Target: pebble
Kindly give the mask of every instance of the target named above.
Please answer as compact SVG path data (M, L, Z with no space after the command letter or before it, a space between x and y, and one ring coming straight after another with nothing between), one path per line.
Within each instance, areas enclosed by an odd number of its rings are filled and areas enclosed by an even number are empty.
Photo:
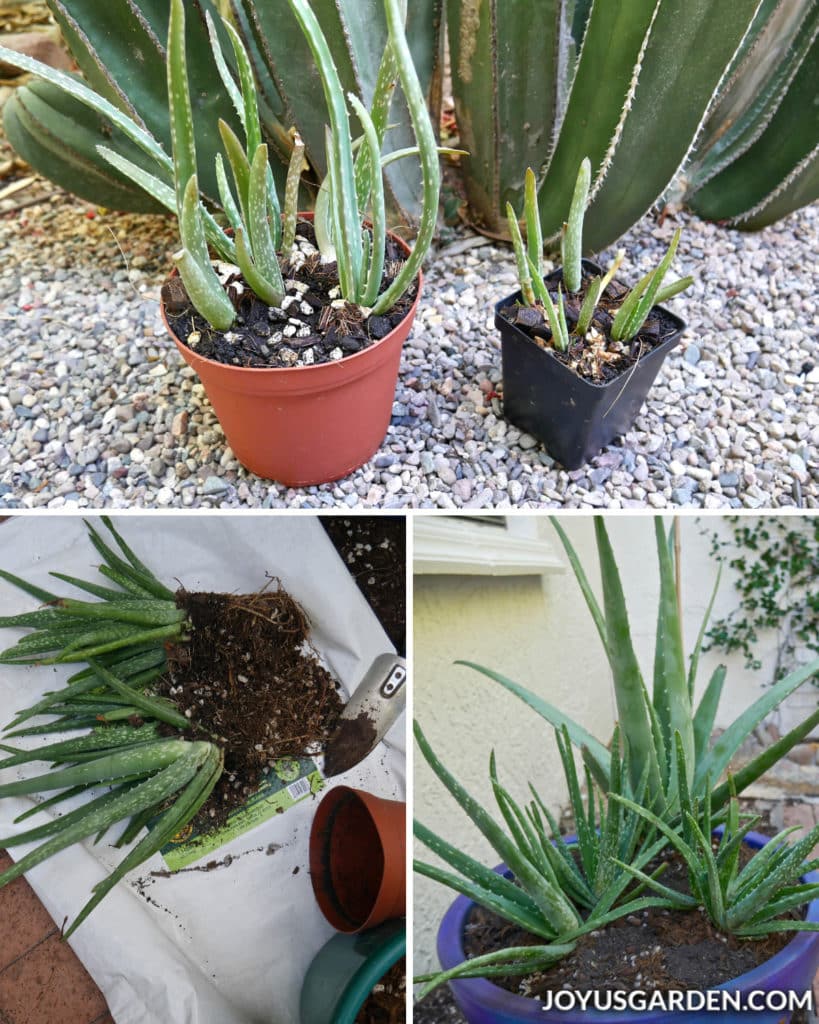
M387 438L376 456L341 483L291 490L247 473L230 450L198 378L180 359L161 323L156 297L167 270L167 253L177 247L174 222L170 218L104 213L86 219L87 204L63 195L53 202L23 209L1 221L0 338L0 508L252 507L357 508L712 508L819 507L816 306L812 256L819 236L819 206L808 207L760 234L744 234L679 214L683 231L673 272L694 275L695 285L668 304L689 323L681 345L668 356L634 425L577 473L567 473L536 439L503 419L499 339L492 323L492 306L515 282L512 250L490 245L429 261L418 317L404 349ZM617 243L629 252L621 277L631 283L659 262L668 240L648 218ZM137 276L129 280L112 231L116 234ZM444 245L465 235L460 228L441 240Z

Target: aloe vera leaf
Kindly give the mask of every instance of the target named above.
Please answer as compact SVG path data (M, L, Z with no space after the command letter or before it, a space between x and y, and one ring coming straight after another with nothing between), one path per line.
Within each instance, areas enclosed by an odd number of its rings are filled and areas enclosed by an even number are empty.
M726 667L722 665L716 668L696 709L693 719L694 759L696 764L704 757L708 747L726 675Z
M135 644L147 641L162 641L172 638L179 639L180 631L178 625L160 627L126 635L120 639L107 642L91 648L85 648L77 653L73 652L46 659L39 659L40 664L56 664L83 661L111 652L128 648Z
M650 271L641 278L628 294L615 315L611 330L611 335L616 341L624 338L630 320L634 311L637 307L641 297L645 292L655 271Z
M42 603L49 604L58 599L58 596L35 585L30 583L19 577L4 570L0 569L0 579L3 579L32 596Z
M533 279L530 267L530 263L524 245L518 221L511 204L507 202L506 211L507 222L515 256L519 283L523 301L528 306L535 306L535 294L533 288Z
M807 736L819 722L819 708L801 723L748 764L732 775L737 794L740 793L783 757L798 743ZM712 796L712 803L715 808L721 807L729 797L730 791L728 783L723 783L714 790ZM695 786L698 775L695 770Z
M632 865L615 858L614 862L621 869L663 897L667 902L667 906L679 909L686 909L696 907L699 902L693 897L670 888L657 881L655 878L636 868Z
M337 234L335 238L336 249L343 248L349 270L349 280L341 283L344 293L349 295L358 292L362 257L360 235L360 215L358 210L353 159L350 140L350 123L344 99L346 92L338 75L327 40L319 22L306 0L288 0L291 9L296 16L308 42L316 65L320 72L331 130L332 146L327 155L333 166L334 199L337 211Z
M253 261L253 257L246 240L244 228L239 228L235 234L236 243L237 261L244 277L250 287L257 296L269 305L277 305L281 300L281 295L259 271Z
M386 211L383 184L380 174L375 174L370 177L370 210L372 246L361 304L367 307L373 307L380 291L383 276L386 236ZM368 151L373 167L380 167L380 145L376 128L367 110L354 93L350 93L347 98L352 108L357 115L363 127L365 138L365 145L361 152Z
M475 0L447 5L448 32L451 57L453 94L461 143L471 156L463 163L464 179L470 206L479 220L495 231L503 226L501 216L507 202L520 209L525 187L524 168L531 167L538 171L545 165L552 143L552 130L559 119L557 82L566 75L568 59L561 46L561 23L564 4L558 0L546 0L538 6L536 31L518 7L505 0Z
M525 174L524 185L524 213L526 226L527 250L530 262L535 265L537 272L536 277L543 278L543 242L538 205L536 178L532 168L528 167ZM509 210L509 204L507 204L507 218Z
M544 855L531 824L520 807L498 780L493 756L490 769L490 778L496 802L513 840L521 854L541 873L548 883L557 887L558 883L548 858Z
M130 598L129 594L120 590L102 586L82 579L58 572L53 571L49 574L57 579L67 583L76 588L91 594L107 602L116 601L124 601Z
M126 556L127 561L123 561L104 541L99 533L87 519L85 523L91 542L109 566L119 571L128 577L154 597L166 601L175 601L175 594L161 583L154 574L141 563L131 551L109 523L107 525Z
M325 102L314 73L309 47L295 17L285 7L242 0L239 5L248 19L269 73L276 82L284 110L282 117L286 124L295 126L304 140L310 162L322 179L326 174L324 147L324 128L327 118ZM381 4L363 4L358 0L312 0L311 6L324 32L345 93L354 91L370 110L378 129L377 107L374 102L378 73L387 42L386 20ZM433 109L440 108L440 71L442 52L441 0L412 0L408 12L408 34L417 71ZM384 179L390 219L411 223L416 220L421 192L417 166L399 164L390 167ZM410 144L412 136L405 98L396 90L391 118L400 125L384 139L387 149L402 148Z
M298 132L294 131L293 136L293 147L289 163L286 182L283 221L282 251L286 254L290 253L295 240L298 209L298 199L301 176L302 172L307 166L304 156L305 146Z
M733 225L743 230L752 231L760 230L819 199L819 144L815 149L768 195L751 210L737 217L732 221Z
M726 919L729 927L734 928L746 922L749 917L759 909L764 907L766 903L788 879L801 870L801 865L816 844L819 837L819 826L817 826L789 847L787 853L773 869L767 870L757 886L736 902L727 910Z
M601 517L595 517L595 529L603 588L609 659L613 676L620 726L631 756L632 785L636 787L639 783L638 771L643 764L649 764L648 795L651 803L663 799L660 767L651 733L651 725L646 706L645 688L632 643L627 611L619 571L605 526Z
M514 844L478 802L473 799L444 766L431 749L419 725L415 721L414 732L419 748L432 769L460 806L504 860L520 883L527 891L557 933L576 924L577 914L560 891L546 881L519 852Z
M115 726L99 729L90 734L67 741L45 745L33 750L23 751L0 761L0 770L32 761L43 761L66 760L74 753L92 751L101 751L111 748L138 743L146 738L155 736L155 730L151 727L134 728L130 726Z
M382 197L384 196L383 170L384 166L381 159L381 148L383 144L389 119L389 113L393 98L398 75L398 69L393 50L387 39L382 55L373 92L372 106L366 116L372 121L376 144L363 146L357 156L354 167L356 180L357 203L360 210L366 209L369 204L376 178ZM365 130L365 123L361 116L361 112L352 104L362 126ZM348 93L349 98L356 93Z
M580 309L574 332L579 337L583 337L588 330L600 296L603 290L603 278L598 276L593 279L589 284L588 289Z
M241 214L237 206L226 175L222 153L216 157L216 169L217 181L221 205L234 232L242 226Z
M771 687L735 720L723 733L697 766L695 778L702 779L707 772L713 778L718 778L727 767L730 760L743 741L760 722L791 693L804 683L819 673L819 657L811 662L792 672Z
M541 934L545 927L543 916L532 898L521 888L469 855L448 843L419 821L414 821L414 834L429 850L451 867L460 872L465 879L474 884L475 888L491 894L493 898L503 901L507 909L514 909L527 923L523 928L534 928L537 935ZM547 928L547 939L554 933Z
M563 227L561 243L561 255L563 267L563 280L569 292L576 293L580 290L582 279L583 224L591 183L591 165L588 158L584 158L579 167L573 192L567 220Z
M144 213L158 213L163 208L131 180L131 176L114 168L100 158L98 148L102 143L152 167L156 166L155 161L144 154L102 115L47 81L32 78L27 84L16 88L3 108L3 130L9 142L17 153L39 173L86 201L105 208Z
M661 305L693 285L695 279L690 274L660 288L655 297L655 305Z
M91 661L90 664L100 679L121 697L140 709L142 713L182 730L189 729L191 724L188 720L166 701L147 697L132 689L99 662Z
M261 143L254 154L250 169L248 188L247 224L255 268L267 284L264 300L270 305L279 306L284 298L285 292L270 225L267 214L267 146Z
M666 749L671 751L674 734L680 734L690 779L694 764L694 743L691 702L690 704L682 640L682 629L675 582L675 573L668 542L661 518L655 517L656 548L658 553L660 584L655 650L653 703L660 722Z
M553 346L562 351L567 351L569 344L568 330L566 326L563 308L562 295L559 291L557 308L552 300L545 282L537 275L535 264L527 257L531 281L536 296L545 309L551 332Z
M149 627L182 622L186 616L185 611L168 602L155 599L139 600L122 595L120 600L112 601L86 602L68 598L59 599L58 607L64 610L67 615L78 617L87 622L95 620L120 622Z
M169 6L166 0L161 3L145 0L125 0L104 8L93 0L49 0L49 4L84 75L93 88L130 113L138 123L142 123L170 151L170 128L165 75ZM214 12L212 0L199 0L186 24L187 60L191 94L196 97L193 119L199 153L198 179L207 195L213 199L217 194L213 170L218 141L213 135L212 126L219 117L225 117L235 124L238 120L218 77L202 10Z
M32 778L20 780L0 786L0 796L16 796L53 790L88 782L103 782L116 779L133 771L149 768L159 770L171 764L184 753L188 744L181 740L163 740L137 748L139 750L105 755L75 768L68 768L51 772Z
M0 839L0 849L8 849L12 847L42 840L59 833L76 822L81 821L90 814L103 809L118 800L123 794L123 789L127 791L133 788L133 783L128 786L115 789L83 804L79 807L61 816L54 818L46 823L23 832ZM36 811L43 810L47 801L37 805Z
M155 138L115 106L89 88L76 77L52 68L26 55L0 46L0 60L23 71L30 73L50 83L72 97L108 119L130 139L158 162L163 169L170 171L172 167L172 162Z
M565 726L573 743L577 746L587 748L589 754L599 765L606 778L609 779L609 767L610 755L605 746L596 739L582 727L554 706L526 688L503 675L485 667L467 660L457 660L455 664L465 665L498 683L523 701L552 725L559 729Z
M587 215L586 244L593 250L605 247L641 218L664 192L683 165L735 51L752 21L758 4L757 0L732 0L716 3L711 0L692 0L684 5L662 2L658 6L642 56L638 79L616 129L603 140L608 146L597 188Z
M185 788L164 813L154 828L130 852L108 877L94 886L94 894L65 933L66 939L73 933L120 879L161 849L182 828L193 819L208 798L220 776L223 768L223 758L221 752L210 744L204 758L192 762L195 766L195 773L191 779L187 765L183 784L187 783Z
M174 260L191 301L200 314L215 328L221 330L228 330L234 322L235 310L212 270L210 264L205 265L198 261L186 247L174 254ZM219 290L214 287L214 278Z
M384 0L390 45L395 55L400 81L410 114L414 134L419 148L423 191L420 218L413 248L394 280L379 297L373 308L374 313L379 314L389 310L408 289L418 274L434 237L437 223L441 176L436 137L429 115L424 94L416 71L404 28L406 6L399 0Z
M502 950L471 958L456 967L440 972L417 976L413 981L426 983L419 991L418 998L422 999L439 985L450 980L473 977L489 978L495 976L526 974L545 968L574 950L573 944L554 944L543 946L508 947Z

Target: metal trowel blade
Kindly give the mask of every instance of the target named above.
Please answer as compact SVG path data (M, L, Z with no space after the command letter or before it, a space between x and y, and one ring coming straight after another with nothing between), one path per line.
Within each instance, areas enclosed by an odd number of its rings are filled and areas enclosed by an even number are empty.
M349 700L342 713L340 722L326 745L324 756L324 776L329 777L341 774L358 764L375 748L398 717L405 706L407 673L405 659L393 654L385 654L377 657Z

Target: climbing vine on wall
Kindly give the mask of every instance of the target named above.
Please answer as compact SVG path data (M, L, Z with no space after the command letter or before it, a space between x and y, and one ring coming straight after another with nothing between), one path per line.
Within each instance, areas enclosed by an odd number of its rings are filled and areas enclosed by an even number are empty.
M712 555L738 573L735 583L740 603L729 615L715 622L708 632L706 649L716 648L727 652L742 652L748 668L759 669L761 664L755 653L760 633L775 629L778 638L774 682L804 660L805 653L819 653L819 517L794 517L780 516L773 518L728 517L734 537L728 541L710 529Z

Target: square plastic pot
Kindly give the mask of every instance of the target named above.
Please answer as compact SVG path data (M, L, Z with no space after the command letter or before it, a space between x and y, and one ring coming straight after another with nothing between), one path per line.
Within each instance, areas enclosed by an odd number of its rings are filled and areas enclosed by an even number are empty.
M625 373L605 384L594 384L576 374L557 359L550 349L542 349L520 328L501 315L500 310L520 301L522 292L518 291L495 304L495 325L501 333L504 417L543 443L550 454L570 470L578 469L614 439L631 428L666 356L678 343L686 323L662 307L657 307L676 327L674 333L645 355ZM584 268L596 275L603 273L596 264L583 259ZM562 280L562 270L557 270L545 279L547 284Z

